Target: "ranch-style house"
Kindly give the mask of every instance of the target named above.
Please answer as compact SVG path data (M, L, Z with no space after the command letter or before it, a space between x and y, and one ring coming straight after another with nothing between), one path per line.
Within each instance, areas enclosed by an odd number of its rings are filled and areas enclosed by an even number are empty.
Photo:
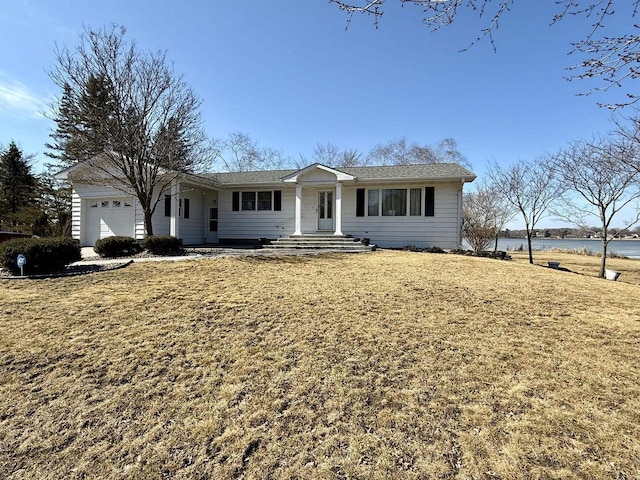
M172 235L181 239L184 245L254 242L258 239L276 240L281 237L315 235L351 236L370 239L371 243L384 247L402 247L408 245L423 247L457 248L461 245L462 197L464 184L475 180L475 174L460 165L452 163L336 168L314 164L301 169L207 174L201 175L181 174L162 193L152 218L154 235ZM115 235L123 235L141 239L146 235L141 207L134 195L97 182L83 183L87 169L93 168L88 161L59 172L58 178L70 181L72 186L72 235L84 246L93 246L98 239Z

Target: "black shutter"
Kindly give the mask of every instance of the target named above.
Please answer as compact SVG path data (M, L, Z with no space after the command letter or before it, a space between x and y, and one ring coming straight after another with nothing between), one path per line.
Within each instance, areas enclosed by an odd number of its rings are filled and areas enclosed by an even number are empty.
M184 213L183 217L186 219L189 219L190 217L190 202L189 198L185 198L184 201Z
M171 195L166 195L165 193L164 200L164 216L166 217L170 217L171 215L171 202L172 198Z
M279 190L275 190L273 193L274 202L273 209L275 211L281 211L282 209L282 192Z
M233 192L232 193L232 211L239 211L240 207L240 193L241 192L235 191Z
M359 217L364 217L365 215L365 189L358 188L356 192L356 216Z
M435 204L435 187L425 187L425 216L434 216Z

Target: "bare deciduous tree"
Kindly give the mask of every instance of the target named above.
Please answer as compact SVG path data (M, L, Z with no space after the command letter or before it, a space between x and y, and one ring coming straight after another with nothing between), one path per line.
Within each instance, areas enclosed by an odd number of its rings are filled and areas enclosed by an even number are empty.
M463 235L476 254L487 249L492 241L494 241L494 251L497 251L497 245L499 234L506 223L514 217L515 213L513 206L508 202L502 190L496 185L485 180L475 190L464 195L463 204Z
M354 148L344 150L330 142L324 143L326 144L317 143L313 150L312 161L331 167L350 167L361 166L367 164L367 159L363 157L362 153L358 150Z
M537 159L531 162L519 161L507 167L503 167L496 163L490 166L488 175L492 183L500 188L507 202L521 215L525 225L529 255L529 262L533 265L533 258L531 240L536 224L549 213L549 209L553 202L558 199L562 192L561 184L555 174L554 170L545 159Z
M604 278L608 244L614 238L609 231L612 220L623 208L640 198L640 190L638 183L640 172L630 165L629 159L636 158L634 145L625 139L598 139L591 141L574 142L550 158L558 177L569 187L553 210L554 214L578 226L586 228L589 217L595 216L600 219L601 225L602 255L599 276ZM627 227L630 228L640 220L640 210Z
M634 148L635 154L621 159L637 171L640 172L640 109L636 109L633 115L628 117L624 117L618 116L614 117L614 122L617 127L616 133L631 144Z
M108 111L87 118L77 117L79 112L105 108L105 102L90 109L74 108L65 109L74 114L67 117L57 112L56 118L60 127L64 121L65 141L78 140L100 146L100 152L94 158L84 158L92 168L84 169L77 181L106 185L137 197L143 210L146 234L153 235L152 215L162 195L182 173L204 170L210 162L209 143L203 128L199 111L201 101L168 64L164 52L144 53L138 50L134 42L125 42L125 28L114 26L100 30L85 29L78 46L73 50L63 47L56 51L56 64L49 76L63 92L66 104L86 98L85 89L96 79L100 79L108 97Z
M470 165L465 156L457 150L457 144L454 139L449 138L442 140L434 145L422 145L403 137L378 145L373 148L368 155L367 159L370 164L381 165L402 165L419 164L442 163L457 163L469 168Z
M571 53L581 54L585 58L569 68L577 73L569 79L601 78L605 84L593 90L606 90L614 86L621 86L623 82L640 78L640 37L636 18L640 4L640 0L555 0L558 9L550 22L555 24L567 17L583 17L589 19L588 30L571 45ZM421 8L423 12L423 21L429 29L436 30L453 23L456 17L467 11L471 11L487 21L471 44L474 44L483 38L488 38L495 51L493 34L503 17L507 15L516 0L397 0L403 5L408 4ZM354 14L361 14L373 17L376 29L384 12L384 0L329 0L348 14L347 28ZM623 35L616 31L614 35L609 36L600 34L606 29L607 21L614 14L627 19L629 32ZM627 93L628 101L606 106L617 107L637 102L640 98L639 94Z
M286 167L290 161L280 150L260 147L255 139L251 138L248 134L240 132L232 132L226 140L216 140L217 150L216 154L217 160L221 163L222 168L230 172L238 172L257 171L273 169L281 169Z

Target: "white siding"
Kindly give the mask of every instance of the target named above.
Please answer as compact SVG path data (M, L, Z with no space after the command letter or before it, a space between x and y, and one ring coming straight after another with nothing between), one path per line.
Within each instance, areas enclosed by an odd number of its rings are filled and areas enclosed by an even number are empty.
M410 244L423 248L434 246L445 248L457 248L459 244L459 197L460 183L408 184L345 185L342 191L342 233L362 238L370 238L371 242L383 247L400 248ZM295 201L295 188L282 189L282 212L250 211L232 211L232 191L224 191L219 193L219 236L223 239L256 239L260 237L275 238L291 235L294 231ZM356 217L356 188L378 189L397 188L408 189L421 188L421 216L388 216ZM318 190L334 191L334 219L335 217L335 187L304 186L303 190L301 227L303 233L317 233L317 212ZM425 186L435 186L435 209L433 217L424 217Z
M182 201L182 215L179 220L179 236L183 241L183 245L189 245L206 243L205 224L204 219L205 195L202 189L185 184L182 184L180 188L180 197ZM189 199L190 209L189 218L184 218L184 205L187 198Z
M414 244L419 247L439 246L443 248L458 248L460 240L460 196L461 184L457 182L442 183L355 185L344 185L342 192L342 232L357 237L366 237L381 247L401 247ZM218 238L223 239L242 239L253 240L263 237L274 239L292 234L294 230L295 204L295 185L283 185L266 189L247 188L243 191L267 191L280 190L282 194L282 211L232 211L232 191L242 191L242 188L217 192L218 218ZM435 186L435 213L434 217L416 216L389 216L355 217L357 188L375 189L396 188L420 188L422 192L421 209L424 210L424 186ZM213 237L208 234L208 210L216 198L214 191L184 184L181 187L180 197L190 199L190 219L179 218L179 236L185 244L200 244ZM86 224L85 199L123 197L122 193L114 189L77 184L72 193L72 236L84 242L84 229ZM303 186L301 227L303 233L315 233L317 229L317 208L318 190L334 191L334 223L335 219L335 186ZM164 193L153 215L154 235L166 235L170 234L170 218L164 216ZM137 199L134 203L135 213L135 224L132 229L136 238L144 238L144 219L142 210ZM367 212L365 197L365 214ZM317 180L325 179L321 176Z
M366 186L367 189L399 188L421 188L422 192L421 204L422 216L388 216L356 217L356 189L365 186L346 186L343 190L343 232L357 237L370 238L372 243L383 247L398 248L410 245L414 245L423 248L434 246L438 246L442 248L457 248L459 244L459 235L460 229L458 211L458 192L462 186L458 183L433 183L435 184L398 185L386 184ZM433 217L424 217L425 186L435 186L435 209ZM367 212L365 195L365 216Z
M170 192L163 192L154 212L152 218L153 234L158 236L163 235L170 235L170 217L164 215L164 198L165 194ZM142 226L144 232L144 218L141 213L143 225Z
M294 230L295 188L276 188L272 190L282 190L282 211L232 211L232 190L219 192L219 230L218 235L220 239L256 239L263 237L274 239L292 234ZM245 191L256 191L256 189L245 189Z

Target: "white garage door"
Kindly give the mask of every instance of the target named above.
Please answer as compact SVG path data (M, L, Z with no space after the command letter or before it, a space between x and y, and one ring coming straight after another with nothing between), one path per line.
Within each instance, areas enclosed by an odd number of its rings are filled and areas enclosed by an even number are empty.
M135 223L133 203L133 198L127 197L121 197L119 198L114 198L94 200L87 200L85 237L84 242L85 246L93 246L98 239L118 235L134 237Z

